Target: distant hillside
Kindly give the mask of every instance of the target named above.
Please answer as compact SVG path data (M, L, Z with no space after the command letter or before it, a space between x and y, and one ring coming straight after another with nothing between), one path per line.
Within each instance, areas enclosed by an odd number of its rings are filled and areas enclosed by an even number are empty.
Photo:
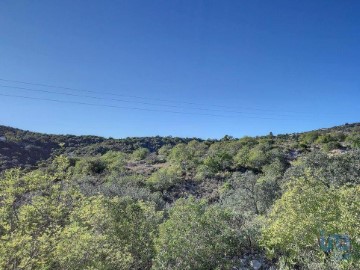
M107 139L102 137L94 136L54 135L33 132L5 126L0 126L0 171L14 167L31 168L35 166L38 162L47 160L57 155L64 154L68 156L89 156L102 155L110 150L126 152L129 153L139 148L147 148L152 152L156 151L165 145L169 145L173 146L180 143L187 143L192 140L203 141L203 140L196 138L160 137L134 137L122 139ZM316 142L321 143L328 143L330 148L344 148L346 139L352 134L356 134L360 133L360 123L354 123L328 128L324 128L317 130L302 133L286 134L275 136L274 137L280 144L287 145L292 145L293 150L304 150L317 146ZM223 140L236 140L236 138L225 136ZM207 140L210 145L217 140ZM323 136L323 142L318 137ZM331 136L327 139L325 135Z
M96 136L55 135L51 135L22 130L5 126L0 126L0 171L15 167L32 168L40 161L44 161L54 156L62 154L69 156L92 156L105 153L110 150L126 152L131 152L139 148L146 148L153 152L165 145L169 145L173 146L179 143L186 143L195 139L193 138L162 137L158 136L154 137L149 137L117 139L108 139ZM203 140L195 138L198 141Z

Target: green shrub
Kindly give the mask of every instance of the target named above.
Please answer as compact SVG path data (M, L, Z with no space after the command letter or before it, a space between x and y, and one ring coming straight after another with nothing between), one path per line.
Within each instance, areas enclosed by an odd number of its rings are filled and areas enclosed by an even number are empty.
M360 149L360 134L356 133L354 133L350 134L346 139L346 142L348 142L352 148L356 149Z
M98 157L90 157L88 158L83 158L76 162L75 168L75 172L78 174L87 175L95 175L103 173L106 170L107 166L105 161Z
M323 149L326 151L332 151L330 150L340 149L342 147L340 143L335 141L331 141L323 145Z
M262 242L267 251L269 256L276 257L281 255L285 257L288 263L299 264L303 261L308 254L313 253L314 257L318 262L322 262L325 258L325 253L318 247L318 239L321 231L325 231L328 234L349 234L352 240L352 257L355 263L359 263L359 255L360 247L356 240L359 236L360 226L360 186L344 187L338 189L330 188L314 178L310 175L298 179L296 182L289 184L289 188L275 204L267 219L266 223L262 232Z
M150 151L146 148L140 148L136 150L132 153L131 158L136 161L144 160L150 153Z
M111 172L123 172L126 170L125 167L127 163L128 157L128 155L122 152L109 151L101 157L101 160L106 163L107 169Z
M153 269L195 269L204 270L221 268L222 269L231 269L227 262L227 258L232 256L238 252L238 236L231 226L233 219L232 215L228 212L218 207L208 207L204 201L197 202L193 197L189 199L179 199L170 211L169 215L169 219L160 225L160 232L156 244L157 256L155 257Z
M180 176L180 170L178 167L174 166L170 166L168 167L162 168L157 171L150 176L147 181L150 186L153 190L162 191L166 190L170 188L178 183L182 180Z
M307 145L310 144L314 143L318 138L320 136L319 132L315 131L311 132L308 132L300 136L300 142Z

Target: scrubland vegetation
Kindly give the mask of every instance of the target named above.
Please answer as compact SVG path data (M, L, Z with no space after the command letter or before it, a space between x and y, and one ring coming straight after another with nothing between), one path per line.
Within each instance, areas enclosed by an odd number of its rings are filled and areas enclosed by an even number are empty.
M254 260L264 269L359 269L360 261L360 125L353 124L330 129L287 135L235 138L226 135L222 140L185 139L166 137L115 140L96 137L52 136L26 132L2 127L2 135L8 140L0 143L2 173L0 181L0 269L235 269L257 269ZM351 242L351 256L345 260L320 250L319 243L320 232L349 235Z

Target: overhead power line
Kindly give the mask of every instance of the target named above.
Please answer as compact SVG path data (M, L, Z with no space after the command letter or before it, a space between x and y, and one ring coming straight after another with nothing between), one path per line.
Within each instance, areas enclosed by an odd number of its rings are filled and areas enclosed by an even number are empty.
M126 95L105 91L98 91L68 87L52 85L53 84L36 83L24 81L17 80L13 80L2 78L0 78L0 81L15 83L19 83L29 85L60 89L81 92L85 92L89 93L115 96L119 97L136 98L136 99L149 100L172 103L180 103L194 106L209 106L232 110L239 107L219 105L213 104L204 104L192 102L181 101L177 100L165 99L146 97L144 97L133 95ZM241 109L258 111L267 112L279 113L279 111L252 107L241 107ZM308 112L289 111L287 110L281 112L287 113L308 114ZM209 110L211 109L206 109Z
M177 108L184 109L184 108L180 106L163 104L158 104L147 102L137 101L133 101L121 99L113 98L107 98L95 96L86 95L69 93L65 92L54 91L39 89L35 89L24 87L13 86L7 85L0 85L0 87L7 88L17 89L27 91L33 92L37 92L62 95L76 97L82 97L89 98L97 100L108 100L126 103L135 103L144 105L157 106L164 107ZM226 112L240 114L257 115L257 113L228 110L210 109L194 107L190 109L197 110L207 111L220 112ZM272 116L287 117L293 117L290 115L285 115L281 114L281 115L276 114Z
M85 102L75 101L70 101L54 99L47 98L31 97L27 96L19 95L6 94L0 93L0 96L4 96L11 97L27 99L36 100L49 101L53 102L62 103L74 104L91 106L104 107L123 109L140 110L144 111L163 112L179 114L201 115L211 116L222 117L227 117L223 115L210 114L181 112L168 110L164 110L150 109L134 107L119 106L102 104L89 103Z
M0 96L25 99L34 100L47 101L60 103L64 103L82 105L100 107L105 107L119 109L124 109L137 110L144 111L161 112L178 114L195 115L211 116L218 117L225 117L223 118L236 117L234 116L230 116L213 114L201 113L196 113L184 112L167 110L163 110L151 109L135 107L119 106L111 105L99 104L83 102L75 101L67 101L63 100L46 98L34 97L20 95L6 94L0 93ZM295 120L293 119L284 119L268 117L260 117L246 116L246 118L256 119L277 120Z

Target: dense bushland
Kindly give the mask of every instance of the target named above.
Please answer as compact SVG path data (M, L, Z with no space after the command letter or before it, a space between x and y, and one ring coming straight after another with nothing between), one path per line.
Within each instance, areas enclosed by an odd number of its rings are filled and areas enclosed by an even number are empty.
M3 171L0 178L0 269L231 269L250 266L249 261L256 258L265 270L272 266L280 269L358 269L360 264L360 169L359 130L357 125L348 126L300 134L235 139L228 136L218 141L207 140L157 139L148 148L144 142L120 149L101 138L89 137L96 142L68 149L64 145L59 146L62 152L54 151L49 160L38 164L36 168L14 168ZM350 258L340 261L334 252L326 253L321 250L318 241L321 233L329 234L345 234L350 236L352 247ZM20 144L22 138L14 135L8 142ZM101 151L92 151L99 147L103 147Z

